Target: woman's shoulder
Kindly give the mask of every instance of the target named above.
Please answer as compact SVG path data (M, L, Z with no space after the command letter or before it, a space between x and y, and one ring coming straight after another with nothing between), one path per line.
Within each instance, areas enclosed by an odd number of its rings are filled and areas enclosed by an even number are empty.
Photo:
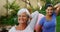
M12 28L8 31L10 32L13 32L14 31L16 26L15 26L11 27Z
M40 19L43 20L47 17L45 16Z
M45 15L44 17L40 18L42 19L38 21L43 22L47 19L46 18Z

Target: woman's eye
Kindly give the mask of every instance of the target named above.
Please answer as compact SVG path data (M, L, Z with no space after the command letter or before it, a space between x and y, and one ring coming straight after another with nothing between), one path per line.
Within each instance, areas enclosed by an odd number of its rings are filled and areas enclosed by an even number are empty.
M49 10L50 9L46 10L49 11Z
M51 10L53 10L52 8Z

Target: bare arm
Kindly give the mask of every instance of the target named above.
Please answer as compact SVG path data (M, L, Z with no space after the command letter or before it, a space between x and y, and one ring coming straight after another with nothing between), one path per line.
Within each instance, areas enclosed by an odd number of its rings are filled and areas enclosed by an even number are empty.
M36 29L36 32L42 32L42 26L40 25L38 25Z

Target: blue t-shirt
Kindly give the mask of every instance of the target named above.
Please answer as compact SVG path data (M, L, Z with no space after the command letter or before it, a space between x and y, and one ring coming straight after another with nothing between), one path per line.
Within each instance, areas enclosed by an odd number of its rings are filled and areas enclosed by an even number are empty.
M56 24L56 17L55 12L52 16L52 19L50 20L46 20L46 18L44 17L40 20L39 25L43 26L42 27L42 32L55 32Z
M56 14L57 13L53 12L52 17L56 18Z

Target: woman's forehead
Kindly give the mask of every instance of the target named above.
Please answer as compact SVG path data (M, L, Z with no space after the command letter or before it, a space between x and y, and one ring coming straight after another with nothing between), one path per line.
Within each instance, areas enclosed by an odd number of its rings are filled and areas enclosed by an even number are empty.
M53 9L53 7L49 7L46 9Z
M25 11L24 13L18 14L21 15L27 15Z

